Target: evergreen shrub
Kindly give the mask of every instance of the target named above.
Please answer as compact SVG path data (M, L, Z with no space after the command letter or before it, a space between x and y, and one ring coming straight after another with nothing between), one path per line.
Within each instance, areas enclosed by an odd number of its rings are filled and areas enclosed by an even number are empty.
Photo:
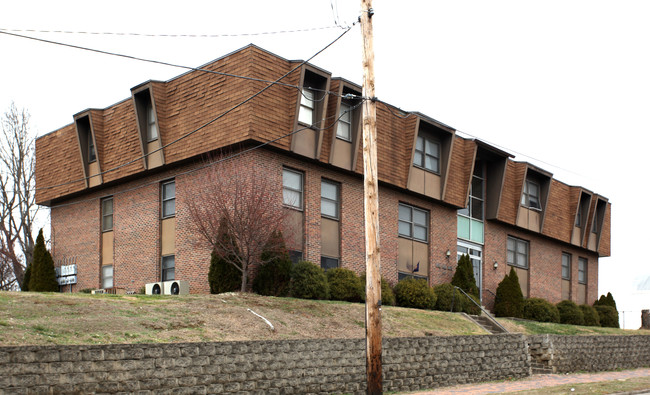
M540 322L545 322L560 323L560 315L557 307L549 302L541 298L530 298L524 301L524 305L523 318Z
M599 316L599 320L601 327L619 328L619 320L618 313L614 307L606 305L598 305L594 307L597 312Z
M600 325L599 315L595 308L586 304L584 304L579 306L583 314L584 320L584 325L589 326L594 326L599 327Z
M577 304L572 301L568 300L560 301L556 306L560 316L560 323L564 324L577 325L585 325L584 315L581 308Z
M29 281L28 289L33 292L59 292L59 286L56 277L53 259L49 251L47 251L44 240L42 229L40 229L34 248L33 262L31 266L31 271Z
M474 275L473 268L471 261L468 255L463 254L459 260L457 265L456 270L452 279L451 284L460 288L468 294L473 295L477 298L479 297L479 290L476 283Z
M252 288L255 293L268 296L288 296L290 287L292 264L284 243L284 240L281 232L273 232L268 241L261 256L262 263L259 267L257 274L253 281Z
M494 312L497 317L508 317L523 318L524 299L516 272L512 266L509 275L504 276L504 278L499 284L496 291Z
M29 291L29 283L31 275L31 271L32 265L28 264L25 271L22 284L21 285L21 291L25 292Z
M227 292L237 291L241 289L242 281L242 272L236 255L224 256L213 251L211 254L211 258L208 276L208 280L211 294L217 294ZM224 220L222 219L218 230L220 239L222 240L223 244L227 244L227 240L231 239Z
M402 307L409 307L423 309L434 309L436 305L436 295L433 288L429 287L426 280L422 279L408 278L398 282L394 289L397 304Z
M325 273L322 268L308 261L301 261L294 266L291 273L290 292L291 296L303 299L329 299L329 289Z
M361 302L363 299L364 288L359 277L354 271L343 268L332 268L327 271L326 274L330 292L330 299L353 302Z
M453 312L460 312L464 311L464 304L467 303L466 298L463 294L450 283L446 283L440 284L433 288L437 298L435 309L441 311L445 311L449 312L452 311L452 302L453 304Z

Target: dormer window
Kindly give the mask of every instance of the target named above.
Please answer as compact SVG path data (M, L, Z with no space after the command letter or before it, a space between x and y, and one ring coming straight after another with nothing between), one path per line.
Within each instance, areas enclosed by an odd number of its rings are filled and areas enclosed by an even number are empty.
M158 129L156 121L156 115L151 102L148 102L146 111L147 113L147 142L153 141L158 139Z
M314 101L314 91L308 88L304 88L301 93L301 97L299 115L299 122L309 125L313 125L314 121L315 104Z
M96 161L96 152L94 142L91 134L88 137L88 163L92 163Z
M436 141L427 136L420 135L417 137L413 163L416 166L438 174L440 173L440 144Z
M340 111L337 129L336 137L346 141L351 141L352 119L352 108L348 103L341 102Z
M538 183L534 181L530 180L526 180L524 184L523 191L521 198L521 204L524 206L529 208L541 210L542 208L540 201L540 187Z

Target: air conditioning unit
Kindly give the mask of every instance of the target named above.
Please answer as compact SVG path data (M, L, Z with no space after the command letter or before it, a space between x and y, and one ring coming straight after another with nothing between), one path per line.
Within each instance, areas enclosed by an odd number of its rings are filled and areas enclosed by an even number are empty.
M189 284L187 281L179 280L172 280L170 281L166 281L162 283L163 287L163 295L185 295L189 294Z
M91 291L91 294L103 294L107 292L103 289L96 289Z
M163 294L163 283L159 282L155 282L153 283L149 283L145 284L145 294L148 295L159 295Z

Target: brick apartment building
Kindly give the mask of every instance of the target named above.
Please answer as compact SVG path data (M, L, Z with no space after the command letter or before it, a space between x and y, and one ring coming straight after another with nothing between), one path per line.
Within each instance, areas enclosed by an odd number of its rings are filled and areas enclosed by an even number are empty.
M174 278L189 281L191 293L208 293L209 248L197 248L196 237L185 203L192 198L192 186L206 179L205 155L274 141L235 159L240 167L264 172L277 187L277 202L288 212L296 234L288 243L293 259L304 258L328 268L337 266L364 271L364 248L360 86L306 63L282 81L237 109L207 125L209 121L248 98L302 62L285 60L252 44L202 67L167 81L148 81L131 89L131 97L104 109L89 109L74 115L74 123L36 139L36 173L37 203L51 208L51 249L57 265L77 264L79 281L70 289L119 287L128 290L138 290L146 283ZM591 303L597 298L598 258L610 254L610 204L607 199L585 188L561 183L545 170L528 163L513 161L513 156L482 141L458 137L454 129L420 113L405 113L389 105L379 105L377 112L381 264L382 275L393 284L407 276L424 277L432 285L451 281L459 254L470 254L484 305L492 307L497 285L512 266L517 270L524 295L556 302L565 299Z

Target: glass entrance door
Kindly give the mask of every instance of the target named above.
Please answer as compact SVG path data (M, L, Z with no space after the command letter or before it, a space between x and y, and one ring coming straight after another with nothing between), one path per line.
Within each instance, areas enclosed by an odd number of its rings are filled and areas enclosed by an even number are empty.
M475 281L477 286L479 289L479 295L482 302L482 246L458 240L457 245L457 261L465 254L469 255L470 260L472 263Z

